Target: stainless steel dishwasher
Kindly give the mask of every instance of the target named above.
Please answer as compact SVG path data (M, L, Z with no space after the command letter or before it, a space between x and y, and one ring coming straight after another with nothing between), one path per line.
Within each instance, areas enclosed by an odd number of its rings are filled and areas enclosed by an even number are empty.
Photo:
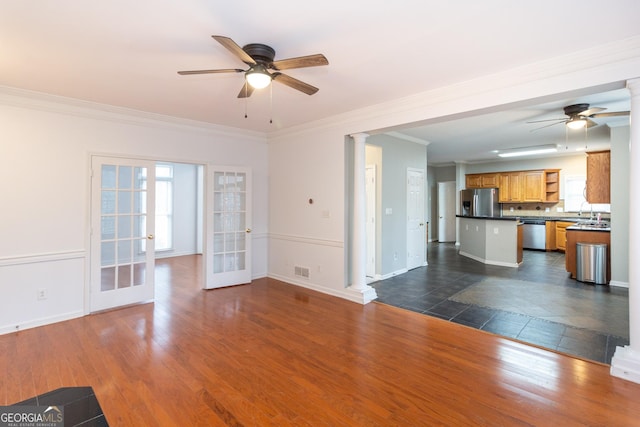
M527 249L546 250L546 221L542 219L522 219L523 235L523 248Z

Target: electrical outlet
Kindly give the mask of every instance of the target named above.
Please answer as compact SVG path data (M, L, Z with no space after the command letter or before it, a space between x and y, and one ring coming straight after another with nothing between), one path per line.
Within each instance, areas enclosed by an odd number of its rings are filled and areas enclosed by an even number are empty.
M47 298L47 289L45 288L39 288L37 291L37 300L46 300Z

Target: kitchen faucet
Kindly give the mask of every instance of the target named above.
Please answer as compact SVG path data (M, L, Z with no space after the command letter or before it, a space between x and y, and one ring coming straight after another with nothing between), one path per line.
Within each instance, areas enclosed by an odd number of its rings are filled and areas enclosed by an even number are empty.
M590 214L589 219L590 222L594 220L593 206L591 203L589 206L590 210ZM586 200L581 203L578 215L580 217L582 216L583 206L583 205L588 202Z

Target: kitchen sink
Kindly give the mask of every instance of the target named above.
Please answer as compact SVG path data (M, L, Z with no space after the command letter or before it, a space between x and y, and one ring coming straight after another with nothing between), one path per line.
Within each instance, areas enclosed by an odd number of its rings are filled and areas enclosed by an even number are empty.
M610 229L610 222L606 222L602 221L600 222L588 220L582 220L567 228L578 230L605 230Z
M576 224L581 226L584 225L594 227L602 228L606 228L610 227L610 223L605 221L587 220L579 220Z

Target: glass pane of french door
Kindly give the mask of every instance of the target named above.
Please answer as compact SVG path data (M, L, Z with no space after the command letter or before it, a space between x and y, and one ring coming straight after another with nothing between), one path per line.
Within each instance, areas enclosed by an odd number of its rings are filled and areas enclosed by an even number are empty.
M208 216L211 225L207 234L207 288L213 288L251 282L251 254L250 223L251 219L250 210L250 171L244 168L233 168L213 167L209 175L209 194L212 201L208 210Z
M93 157L92 162L93 177L92 183L91 284L91 311L95 311L149 300L153 298L154 245L153 245L155 169L155 163L129 159Z

